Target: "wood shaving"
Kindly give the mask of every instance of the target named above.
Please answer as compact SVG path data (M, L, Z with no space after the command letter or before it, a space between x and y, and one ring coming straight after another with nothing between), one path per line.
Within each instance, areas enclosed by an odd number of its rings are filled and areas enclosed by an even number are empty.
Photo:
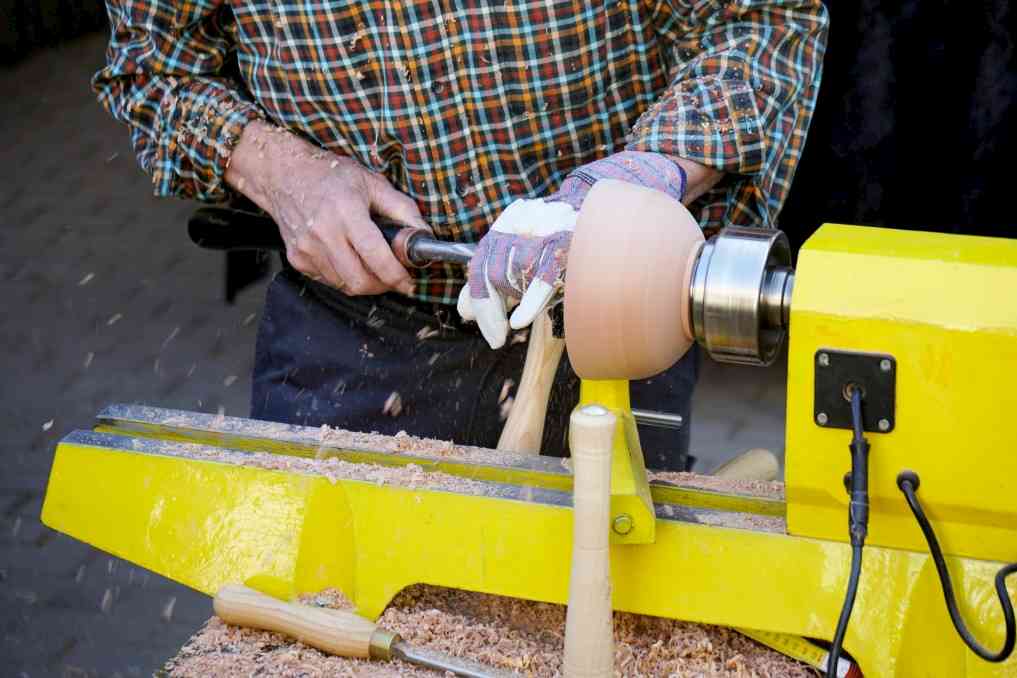
M383 413L392 417L397 417L402 411L403 406L401 396L397 391L393 391L388 397L383 407Z
M784 499L784 483L776 481L735 480L689 472L654 471L648 469L647 474L650 482L666 483L684 487L730 493L734 493L780 500Z
M242 452L209 446L190 445L175 447L171 450L162 450L161 454L253 467L323 476L333 484L343 480L353 480L400 487L407 489L425 489L457 492L463 494L490 495L493 489L490 484L437 471L426 471L420 465L412 463L398 466L387 466L349 462L333 457L316 459L260 452ZM132 438L132 445L139 451L145 451L148 440Z
M560 676L562 671L565 606L416 584L400 592L382 615L378 624L401 635L410 644L534 677ZM756 678L804 678L819 675L816 671L727 628L626 613L614 613L615 651L615 676L690 676ZM373 662L329 656L278 634L232 627L213 617L164 668L174 678L267 675L286 677L309 676L397 676L429 678L437 673L401 662ZM333 589L301 599L306 604L345 609L353 607L341 593Z
M318 459L329 463L319 469L313 460L269 453L232 454L218 448L208 448L208 455L219 455L223 460L268 468L318 473L332 477L354 477L362 474L346 475L346 468L337 468L331 465L339 463L330 456L338 450L364 451L385 454L403 454L432 459L452 459L469 463L508 465L530 462L532 456L511 452L458 444L452 441L412 436L403 431L394 436L345 430L324 425L317 429L259 420L225 418L220 416L213 421L215 430L250 437L293 441L317 446ZM784 499L784 484L779 481L752 481L728 479L688 472L658 471L647 469L649 481L682 487L780 500ZM190 420L186 412L160 421L161 425L204 428L204 424ZM570 458L562 457L559 464L565 471L571 472ZM358 464L366 468L397 470L386 467ZM454 478L446 474L432 473L436 477ZM503 403L503 407L511 401L510 397Z
M438 335L440 330L431 326L424 326L416 333L416 337L418 341L423 341Z
M504 403L509 396L511 391L515 384L514 380L509 378L504 380L499 396L498 403Z
M499 405L499 417L501 421L506 421L509 416L514 405L514 397L508 397Z
M511 345L522 343L527 343L529 336L529 329L517 331L511 335L510 344Z

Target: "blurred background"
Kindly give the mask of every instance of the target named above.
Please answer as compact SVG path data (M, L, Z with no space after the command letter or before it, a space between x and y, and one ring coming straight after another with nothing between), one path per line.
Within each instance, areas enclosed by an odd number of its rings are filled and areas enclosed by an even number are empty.
M126 130L110 120L95 101L87 82L102 63L107 32L103 4L92 0L0 0L0 283L0 342L4 377L0 385L0 631L0 674L15 676L150 676L212 613L208 598L42 527L38 520L55 443L73 428L89 428L96 411L112 402L130 402L243 416L247 414L254 339L266 278L262 262L199 250L189 242L184 226L195 204L152 198L149 180L137 168ZM828 221L1008 237L1016 231L1011 202L1017 139L1012 117L1017 96L1017 12L1004 0L970 3L942 0L884 3L871 1L829 2L832 26L819 105L781 225L797 246L820 224ZM784 365L753 369L706 363L695 401L692 451L702 472L750 446L783 451ZM1013 290L998 290L1001 299L1012 298Z

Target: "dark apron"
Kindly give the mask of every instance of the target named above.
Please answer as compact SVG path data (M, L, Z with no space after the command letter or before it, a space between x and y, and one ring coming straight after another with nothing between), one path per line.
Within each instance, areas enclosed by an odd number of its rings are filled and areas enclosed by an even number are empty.
M287 266L270 284L257 340L251 417L315 427L324 425L358 431L392 434L399 432L491 448L495 447L504 423L501 396L507 379L518 385L526 352L525 342L511 343L496 352L488 347L475 325L462 322L453 307L415 301L393 294L352 298L309 280ZM640 439L648 467L685 471L689 444L690 401L697 374L698 355L695 347L674 368L652 379L631 382L632 406L681 414L686 424L680 431L640 427ZM567 454L566 436L568 417L578 400L579 382L565 357L560 365L550 397L542 447L543 453L558 456Z

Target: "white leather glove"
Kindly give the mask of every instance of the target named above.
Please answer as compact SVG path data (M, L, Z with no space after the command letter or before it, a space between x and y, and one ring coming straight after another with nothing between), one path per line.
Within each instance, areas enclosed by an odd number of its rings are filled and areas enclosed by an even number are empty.
M505 344L509 328L518 329L529 326L563 285L568 252L578 212L566 202L546 202L541 199L520 199L510 204L495 221L490 230L481 240L469 265L468 282L460 293L457 309L464 320L476 320L485 339L494 350ZM506 309L519 302L508 321Z

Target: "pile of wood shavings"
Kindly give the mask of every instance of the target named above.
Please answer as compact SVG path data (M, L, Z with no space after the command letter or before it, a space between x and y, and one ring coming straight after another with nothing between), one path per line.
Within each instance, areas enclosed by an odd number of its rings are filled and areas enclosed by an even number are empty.
M532 457L532 455L457 444L452 441L448 441L412 436L403 431L391 436L375 433L362 433L321 425L319 441L327 447L378 452L400 453L426 457L453 458L476 463L499 464L509 464ZM327 454L327 448L322 452Z
M333 428L323 425L320 431L320 439L322 443L331 447L407 454L426 457L453 458L475 463L508 464L532 456L517 453L457 444L453 442L412 436L402 431L391 437L376 433L362 433ZM776 481L735 480L688 472L655 471L649 468L647 474L650 481L670 484L682 487L722 492L732 492L746 495L779 500L784 499L784 483ZM570 459L566 457L562 459L562 467L571 472Z
M161 453L175 456L283 471L305 473L323 476L334 484L341 480L355 480L410 489L425 489L451 491L466 494L490 494L490 484L437 471L428 471L416 464L389 466L348 462L334 457L318 459L311 459L287 455L258 452L239 452L216 447L191 445L187 448L179 447ZM146 440L138 440L139 450L143 451Z
M456 656L467 657L501 669L513 670L522 676L561 676L565 617L564 606L420 585L400 592L379 620L380 626L399 633L408 643ZM757 678L801 678L818 676L818 672L729 629L625 613L615 613L615 674L627 676L683 676ZM178 678L198 678L267 675L286 677L309 676L395 676L429 678L438 674L400 662L372 662L328 656L278 634L231 627L214 617L165 667L167 675ZM330 590L304 599L304 603L335 608L351 607L339 591Z
M784 500L784 484L779 481L737 480L688 472L677 472L648 470L647 474L650 482L666 483L684 487L721 492L731 492L764 498Z

